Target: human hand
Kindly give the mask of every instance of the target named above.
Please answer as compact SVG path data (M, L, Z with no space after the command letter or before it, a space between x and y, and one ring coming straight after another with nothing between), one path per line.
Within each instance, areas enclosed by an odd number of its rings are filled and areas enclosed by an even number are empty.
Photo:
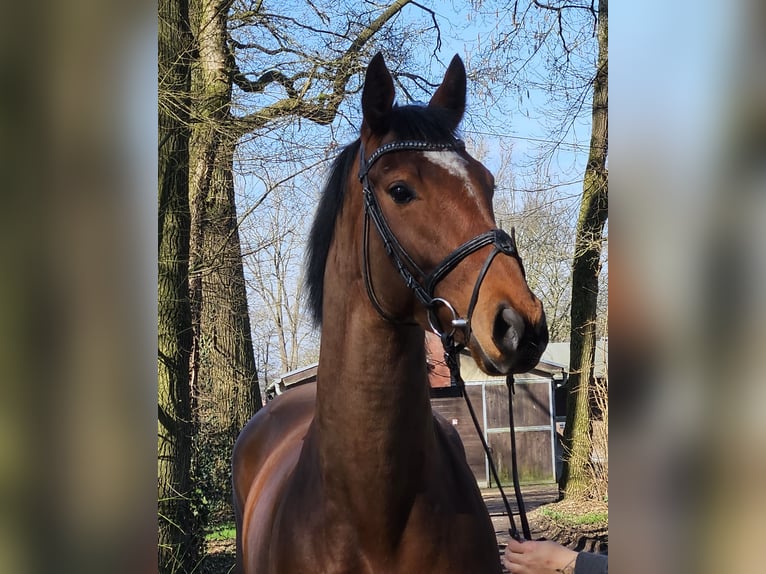
M513 574L552 574L556 573L573 574L578 553L553 541L529 541L519 542L511 538L503 556L504 566Z

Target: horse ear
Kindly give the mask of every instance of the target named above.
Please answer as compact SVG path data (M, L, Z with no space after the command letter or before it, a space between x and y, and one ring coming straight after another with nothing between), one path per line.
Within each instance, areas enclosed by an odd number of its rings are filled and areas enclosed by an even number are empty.
M464 65L460 57L456 54L453 58L445 74L443 81L429 102L429 106L440 107L446 109L449 113L455 125L451 126L453 130L458 126L465 112L466 98L466 73Z
M390 116L394 99L394 86L392 78L387 68L382 54L378 52L371 61L367 69L362 96L362 106L364 122L374 134L383 135L389 130Z

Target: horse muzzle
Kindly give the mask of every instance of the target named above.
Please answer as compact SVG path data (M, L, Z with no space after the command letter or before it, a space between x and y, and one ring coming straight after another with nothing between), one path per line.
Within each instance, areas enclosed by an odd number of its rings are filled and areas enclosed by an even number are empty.
M548 342L548 330L544 313L541 311L539 320L532 324L521 316L513 307L504 304L497 307L492 325L491 340L483 345L473 332L468 346L478 365L490 375L500 375L527 372L536 366Z

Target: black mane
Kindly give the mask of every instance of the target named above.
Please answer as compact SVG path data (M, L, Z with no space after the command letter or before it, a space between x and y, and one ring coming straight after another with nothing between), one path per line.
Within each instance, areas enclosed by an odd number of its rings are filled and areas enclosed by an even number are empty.
M359 166L355 158L361 142L357 139L343 149L333 163L321 195L312 227L310 232L306 260L305 282L307 287L309 308L316 325L321 325L322 317L324 274L327 258L334 233L335 223L344 201L345 184L351 170L358 170ZM391 130L401 140L415 140L436 143L448 143L454 140L455 134L449 127L452 123L447 111L443 109L412 105L393 107L391 118Z

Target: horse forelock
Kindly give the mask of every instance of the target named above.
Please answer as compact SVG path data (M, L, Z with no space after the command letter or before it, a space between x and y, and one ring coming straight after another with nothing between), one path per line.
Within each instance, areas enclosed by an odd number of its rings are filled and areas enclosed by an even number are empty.
M334 234L335 223L344 201L346 184L351 170L359 169L356 157L361 141L357 139L343 149L333 162L321 194L314 221L310 232L305 265L306 269L305 279L308 295L308 303L315 325L320 326L322 321L324 275L327 259ZM392 111L390 125L396 139L423 141L433 143L448 143L454 141L456 134L449 126L451 122L448 111L435 107L416 105L394 106ZM368 154L374 150L367 150Z
M450 112L441 108L417 105L394 106L391 118L391 131L395 133L397 138L403 140L416 140L434 143L451 143L455 138L456 134L449 126L451 125Z

